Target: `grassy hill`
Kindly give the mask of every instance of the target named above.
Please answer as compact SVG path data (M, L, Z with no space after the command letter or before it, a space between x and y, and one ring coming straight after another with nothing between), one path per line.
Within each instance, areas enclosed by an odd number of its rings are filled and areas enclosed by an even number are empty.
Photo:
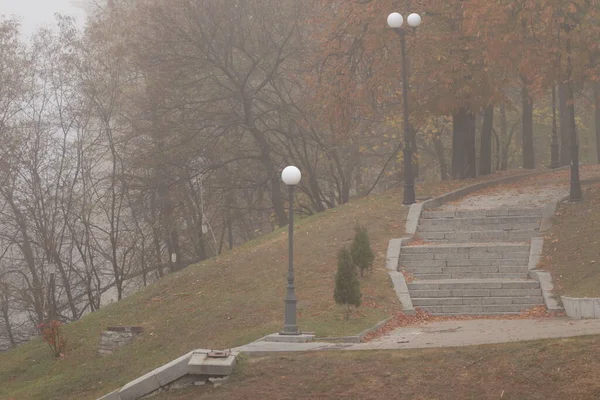
M486 399L519 400L588 400L600 398L600 336L572 338L443 349L387 351L325 352L301 354L280 354L266 357L244 359L227 384L218 388L204 387L164 393L157 396L155 400L219 400L242 399L281 400L287 399L308 400L358 399L363 400L394 399L461 400Z
M545 239L543 256L541 268L551 271L555 284L555 294L576 297L600 297L600 182L595 181L583 185L584 202L575 203L563 202L557 209L553 222L553 227Z
M68 346L65 358L54 359L43 342L34 340L0 356L0 399L94 399L195 348L228 348L255 340L266 334L279 331L283 321L283 301L287 268L287 230L280 229L219 257L187 268L119 302L105 307L65 327ZM356 200L346 205L299 221L296 230L296 277L299 314L298 323L302 331L315 331L318 336L335 336L359 333L400 308L383 264L389 238L403 236L407 208L401 205L402 191L395 190L384 194ZM337 250L351 241L356 220L367 227L376 256L374 272L361 280L363 303L359 314L345 322L342 311L332 302ZM116 325L141 325L145 333L133 344L108 357L98 357L97 350L100 334L106 327ZM418 196L438 195L476 181L446 182L417 188ZM501 175L523 173L523 171L513 171ZM483 179L493 179L502 176L497 174Z

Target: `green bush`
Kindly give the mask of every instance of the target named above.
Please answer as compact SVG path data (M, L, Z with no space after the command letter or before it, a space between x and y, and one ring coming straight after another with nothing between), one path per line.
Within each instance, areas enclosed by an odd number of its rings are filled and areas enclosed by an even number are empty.
M338 305L347 305L346 319L350 318L351 306L359 307L361 303L360 283L357 277L357 272L349 250L345 247L338 252L338 266L335 280L334 299Z
M358 223L355 227L355 234L354 239L351 245L351 256L354 264L360 271L361 278L364 275L364 271L371 269L375 256L371 248L370 241L367 230Z

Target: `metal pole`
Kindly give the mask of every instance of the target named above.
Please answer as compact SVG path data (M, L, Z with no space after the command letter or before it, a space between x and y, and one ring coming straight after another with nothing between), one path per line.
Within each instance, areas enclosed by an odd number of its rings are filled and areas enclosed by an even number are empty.
M413 158L412 149L412 141L409 117L408 92L408 84L406 48L406 38L405 40L406 31L401 28L396 29L396 30L400 37L401 43L402 73L403 87L403 102L404 124L404 147L403 151L404 161L404 193L403 204L408 205L415 203L415 197L414 180L412 158Z
M567 58L568 100L569 120L571 127L571 144L570 193L569 200L572 202L582 201L583 197L580 183L579 172L579 149L576 128L574 94L572 79L572 66L571 43L570 34L567 35ZM568 34L570 31L571 27L567 25L566 29Z
M560 167L559 152L559 146L557 134L556 104L556 85L553 85L552 90L552 119L553 117L552 126L552 130L551 153L551 157L550 168L554 169Z
M296 309L297 301L295 294L293 260L293 230L294 224L293 216L294 185L289 185L289 222L288 226L289 246L289 259L287 285L287 293L284 302L285 306L284 315L284 330L279 334L288 335L299 335L300 333L297 326Z

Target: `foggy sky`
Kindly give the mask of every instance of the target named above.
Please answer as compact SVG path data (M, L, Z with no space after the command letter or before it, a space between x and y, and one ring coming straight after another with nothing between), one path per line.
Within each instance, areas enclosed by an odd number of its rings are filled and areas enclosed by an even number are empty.
M13 15L19 18L21 22L21 30L24 37L29 37L38 28L42 26L51 26L54 22L54 14L59 13L77 18L78 22L83 25L85 17L85 11L79 5L84 4L86 1L78 0L0 0L0 14L7 16Z

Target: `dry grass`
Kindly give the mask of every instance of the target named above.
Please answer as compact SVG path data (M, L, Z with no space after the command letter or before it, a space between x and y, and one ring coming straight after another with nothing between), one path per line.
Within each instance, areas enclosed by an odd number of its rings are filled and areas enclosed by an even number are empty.
M553 226L550 232L545 236L543 258L539 267L551 272L555 285L554 294L559 295L566 295L576 297L600 297L600 183L591 183L584 186L584 201L579 203L572 203L566 202L559 205L553 220Z
M244 344L281 329L287 260L287 236L284 228L240 247L229 253L174 274L118 303L110 305L64 328L68 343L66 358L53 359L44 344L37 339L0 356L0 399L93 399L195 348L226 348ZM401 205L402 191L391 191L381 195L355 200L349 204L299 221L296 230L296 270L300 328L324 336L338 336L358 333L395 312L400 308L385 269L385 251L390 238L403 236L407 208ZM342 311L335 306L332 298L337 250L351 241L356 220L367 227L376 256L374 271L361 281L364 305L349 321L344 321ZM96 353L100 332L112 325L141 325L145 333L132 345L108 357L100 358ZM438 183L417 188L418 197L438 195L475 182L523 172L519 170L470 181Z
M485 399L526 400L590 400L600 398L600 336L444 349L356 352L343 352L337 351L301 354L288 354L242 360L241 364L227 384L217 388L206 387L158 394L157 400L251 399L272 400L312 400L357 399L364 400L399 399L480 400Z

